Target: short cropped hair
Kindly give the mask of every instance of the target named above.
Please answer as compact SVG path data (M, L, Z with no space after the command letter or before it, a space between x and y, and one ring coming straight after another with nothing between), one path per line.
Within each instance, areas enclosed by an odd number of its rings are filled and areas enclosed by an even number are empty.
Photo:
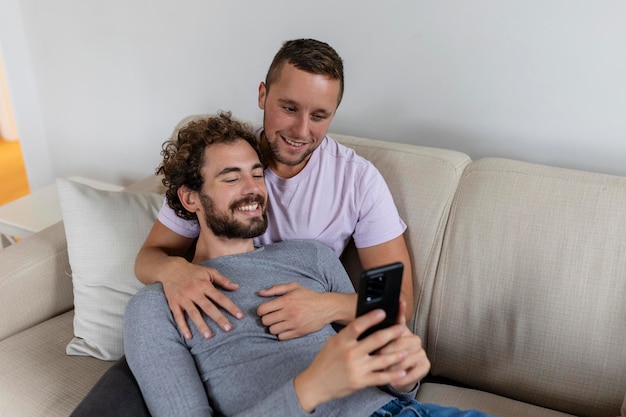
M265 82L266 90L269 92L271 85L279 79L284 64L289 63L301 70L309 73L323 75L331 79L340 80L340 88L337 105L339 105L342 99L344 90L344 76L343 63L342 59L334 49L326 43L312 39L297 39L284 42L280 50L276 53L267 73Z
M257 153L261 162L263 162L262 156L257 139L253 133L251 126L233 118L230 112L219 112L219 114L195 119L180 129L175 137L163 143L161 154L163 159L156 171L157 175L163 174L162 182L166 189L166 197L168 205L172 208L179 217L188 220L197 220L196 214L190 212L185 209L178 196L177 192L180 187L184 186L193 191L201 191L204 182L201 171L207 146L220 143L233 143L241 139L247 141Z

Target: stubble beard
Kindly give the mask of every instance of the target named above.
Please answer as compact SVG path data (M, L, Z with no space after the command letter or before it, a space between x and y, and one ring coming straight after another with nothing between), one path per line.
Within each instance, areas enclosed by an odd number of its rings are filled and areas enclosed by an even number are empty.
M307 160L313 152L313 149L308 148L300 155L296 157L296 159L281 154L280 150L279 141L283 141L283 138L278 137L272 142L266 139L269 146L271 152L271 156L275 161L288 166L297 166L301 164Z

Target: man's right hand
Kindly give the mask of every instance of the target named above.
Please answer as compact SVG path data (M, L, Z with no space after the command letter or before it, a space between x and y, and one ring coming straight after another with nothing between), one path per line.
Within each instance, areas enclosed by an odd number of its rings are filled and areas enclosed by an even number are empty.
M203 319L200 311L204 311L220 328L229 331L232 327L229 321L217 307L218 305L233 316L239 318L243 317L243 313L229 298L219 291L216 286L226 290L235 290L239 287L214 269L190 263L185 257L193 246L195 239L184 237L174 232L156 220L137 257L135 264L135 273L138 279L146 285L158 282L162 282L167 300L176 322L181 332L186 339L190 339L192 334L187 324L185 313L190 317L200 333L205 337L211 337L212 333L208 325Z
M164 291L174 318L181 332L186 339L190 339L192 334L187 324L185 313L191 319L203 337L208 338L212 337L212 332L202 316L201 311L205 312L223 331L229 331L233 328L231 323L217 306L219 306L233 316L239 319L243 318L243 312L225 295L215 287L230 291L238 289L238 285L234 283L214 269L190 263L179 257L175 275L163 280Z
M407 357L409 352L402 350L393 350L389 352L373 354L390 343L402 337L406 326L398 324L379 331L359 341L358 337L366 330L384 319L385 313L381 310L375 310L357 318L335 335L330 336L309 367L297 376L293 382L300 405L305 412L311 412L320 404L333 399L344 397L365 387L386 385L402 380L407 377L407 370L400 366Z

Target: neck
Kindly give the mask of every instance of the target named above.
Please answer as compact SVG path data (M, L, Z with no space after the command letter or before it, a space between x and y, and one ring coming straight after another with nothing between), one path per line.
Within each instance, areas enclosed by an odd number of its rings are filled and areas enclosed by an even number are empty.
M223 256L239 254L249 252L254 250L253 239L244 239L236 238L232 239L216 236L211 231L201 230L201 232L197 242L194 256L193 263L198 263Z

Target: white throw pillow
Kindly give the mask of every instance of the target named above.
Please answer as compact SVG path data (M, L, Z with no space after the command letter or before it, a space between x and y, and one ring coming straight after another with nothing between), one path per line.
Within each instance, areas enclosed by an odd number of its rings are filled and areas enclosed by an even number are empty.
M123 354L123 315L127 302L135 292L143 286L134 275L134 261L155 220L163 201L163 196L155 193L143 194L97 190L87 185L57 178L57 187L66 236L73 283L75 312L74 323L74 337L65 350L68 355L92 356L104 360L118 360Z

